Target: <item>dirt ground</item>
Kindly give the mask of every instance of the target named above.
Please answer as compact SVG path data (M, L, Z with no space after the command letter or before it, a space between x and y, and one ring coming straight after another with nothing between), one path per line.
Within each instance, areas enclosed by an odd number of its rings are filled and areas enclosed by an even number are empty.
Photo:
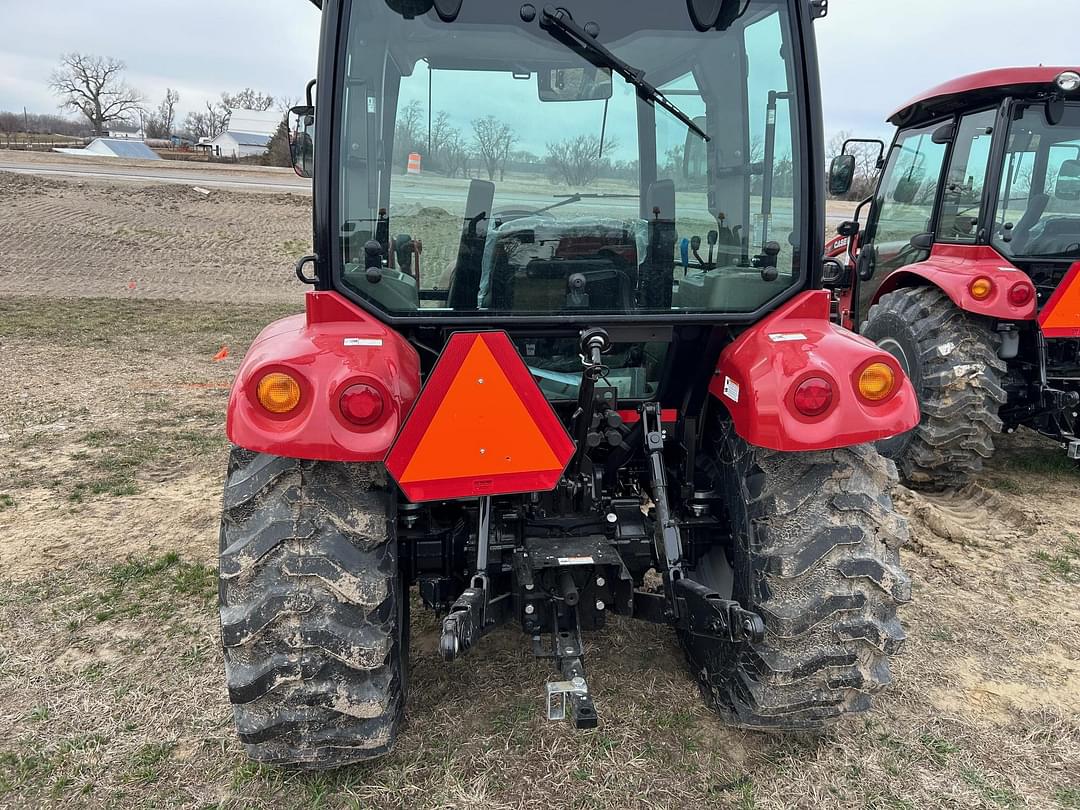
M226 445L221 426L228 385L248 344L264 322L301 307L302 289L292 276L291 260L306 248L307 202L272 195L194 194L182 188L91 185L0 176L0 608L0 807L385 808L937 808L1080 808L1080 474L1055 446L1027 433L1001 440L1001 451L977 485L957 494L928 496L901 489L895 494L914 531L903 560L914 578L914 600L902 613L909 640L894 665L897 682L870 713L814 738L741 733L721 726L701 702L670 632L620 619L587 639L590 681L602 719L601 728L584 733L540 719L547 665L532 658L520 633L507 629L485 639L473 656L448 666L436 655L436 621L418 609L414 614L409 721L394 753L383 761L327 774L303 774L251 765L234 738L218 646L216 609L216 536Z

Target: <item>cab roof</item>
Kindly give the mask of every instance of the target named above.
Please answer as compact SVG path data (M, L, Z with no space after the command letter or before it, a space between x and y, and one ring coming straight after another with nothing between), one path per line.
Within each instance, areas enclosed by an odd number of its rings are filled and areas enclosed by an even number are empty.
M995 103L1010 95L1034 95L1056 89L1055 81L1060 74L1067 71L1080 71L1080 67L1054 66L1003 68L988 70L957 78L931 89L911 100L892 113L887 120L895 126L911 126L945 114Z

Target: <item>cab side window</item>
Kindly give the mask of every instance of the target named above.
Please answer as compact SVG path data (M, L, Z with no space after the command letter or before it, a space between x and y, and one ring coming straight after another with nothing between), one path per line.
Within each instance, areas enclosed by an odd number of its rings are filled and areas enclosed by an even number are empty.
M929 258L929 250L911 245L912 237L932 231L934 208L938 194L947 145L932 142L932 134L941 126L940 122L924 128L902 133L891 151L888 164L875 204L875 220L871 226L867 241L871 242L873 271L879 280L889 271Z
M980 230L988 225L983 221L982 204L996 114L994 109L963 117L957 132L948 176L943 194L942 210L938 230L938 240L944 242L974 244L977 240Z
M930 233L933 229L934 211L947 149L945 144L934 143L932 135L943 123L939 122L926 127L900 133L890 153L860 254L860 266L869 272L873 281L859 283L857 312L864 316L880 283L894 270L929 259L930 249L924 244L912 245L913 237Z

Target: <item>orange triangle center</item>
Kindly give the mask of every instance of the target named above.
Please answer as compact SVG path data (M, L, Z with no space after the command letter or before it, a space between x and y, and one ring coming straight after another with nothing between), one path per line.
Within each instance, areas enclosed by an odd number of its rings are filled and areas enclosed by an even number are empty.
M482 477L560 469L562 465L483 339L476 338L400 478L399 484L464 477Z

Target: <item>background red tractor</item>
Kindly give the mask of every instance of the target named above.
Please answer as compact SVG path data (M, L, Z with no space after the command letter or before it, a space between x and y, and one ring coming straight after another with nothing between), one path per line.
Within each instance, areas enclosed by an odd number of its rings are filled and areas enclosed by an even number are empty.
M686 4L574 0L565 9L491 0L324 0L318 105L300 107L295 159L313 173L315 251L296 273L312 287L304 314L269 325L248 350L229 400L228 434L234 445L224 495L220 576L226 676L238 732L254 759L326 767L374 756L392 747L407 704L410 593L444 616L439 652L453 660L473 650L493 627L516 621L558 675L546 685L546 714L584 728L599 722L584 667L582 632L602 626L611 613L671 626L705 697L725 720L751 729L810 729L864 708L890 680L888 659L904 641L896 607L910 598L910 582L899 564L907 524L893 511L894 467L867 443L911 430L919 420L913 389L893 356L830 321L830 293L822 288L824 161L812 20L824 14L826 3L692 0ZM503 144L584 134L608 192L584 194L559 185L543 162L501 172L493 151L487 179L461 177L430 135L426 138L408 101L429 97L453 121L471 121L478 142L493 131ZM422 174L407 174L405 160L432 139ZM392 249L422 243L425 273Z
M993 451L993 434L1025 425L1061 443L1070 458L1080 458L1080 135L1080 68L1040 67L989 71L951 81L904 105L888 119L899 128L874 197L862 204L870 209L865 230L856 222L845 223L826 249L841 262L827 270L841 323L857 329L895 357L910 376L920 396L923 418L917 430L879 443L880 450L898 462L903 477L913 485L936 487L968 483ZM850 187L855 158L846 154L834 159L830 181L833 193L843 194Z

